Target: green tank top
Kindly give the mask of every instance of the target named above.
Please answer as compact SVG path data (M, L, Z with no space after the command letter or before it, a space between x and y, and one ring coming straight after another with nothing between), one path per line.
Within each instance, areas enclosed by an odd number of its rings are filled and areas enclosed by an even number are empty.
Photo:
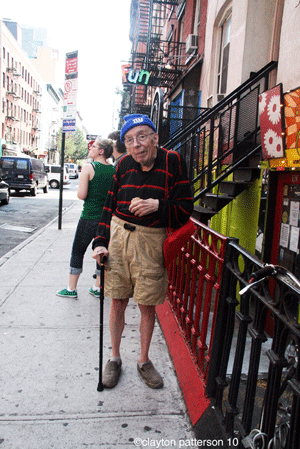
M89 182L88 189L88 193L83 205L83 209L81 215L81 219L98 219L100 220L102 213L103 208L109 188L110 187L115 169L113 165L105 165L99 162L95 162L93 163L95 171L94 177Z

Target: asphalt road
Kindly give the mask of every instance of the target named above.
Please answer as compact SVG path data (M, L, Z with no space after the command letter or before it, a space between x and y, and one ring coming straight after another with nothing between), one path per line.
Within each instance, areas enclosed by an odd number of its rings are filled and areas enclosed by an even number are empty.
M36 197L31 196L25 192L16 193L12 190L9 204L0 206L0 258L26 239L35 232L46 225L53 219L57 217L59 212L59 189L53 189L49 188L49 192L45 194L40 188ZM64 186L63 191L63 210L71 206L73 202L77 200L78 179L74 180L72 178L69 185ZM63 227L63 218L62 220L62 229Z

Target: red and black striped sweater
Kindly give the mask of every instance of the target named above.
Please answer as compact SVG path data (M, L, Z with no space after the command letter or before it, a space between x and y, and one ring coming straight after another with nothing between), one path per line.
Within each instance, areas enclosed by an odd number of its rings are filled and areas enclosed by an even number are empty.
M93 244L93 248L100 246L108 247L110 236L110 223L112 214L125 221L142 226L161 228L169 226L173 228L177 228L185 224L191 215L193 210L193 199L189 179L188 181L186 165L182 157L177 153L173 151L168 151L159 147L153 168L149 171L142 171L140 166L130 155L124 156L120 162L114 175L112 183L107 196L102 215ZM142 199L149 199L147 198L159 199L159 208L157 212L141 217L137 217L129 211L130 202L134 197L138 197ZM166 198L166 175L168 182L168 198Z

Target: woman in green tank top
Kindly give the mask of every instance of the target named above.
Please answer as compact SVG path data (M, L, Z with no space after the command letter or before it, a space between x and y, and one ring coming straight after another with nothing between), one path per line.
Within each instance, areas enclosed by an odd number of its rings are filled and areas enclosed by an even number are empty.
M70 264L69 284L67 288L56 292L57 296L68 297L77 299L77 284L82 271L84 255L89 245L95 236L102 213L102 211L115 169L107 160L112 156L114 140L98 138L89 149L89 157L95 162L84 164L80 177L78 190L77 194L78 198L84 201L83 208L77 227L73 243ZM89 289L89 293L95 297L99 298L100 294L100 268L97 264L96 271L96 281L94 286Z

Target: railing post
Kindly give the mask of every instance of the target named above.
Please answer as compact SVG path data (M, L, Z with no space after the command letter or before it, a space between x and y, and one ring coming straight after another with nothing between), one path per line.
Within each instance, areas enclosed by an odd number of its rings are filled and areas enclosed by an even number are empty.
M213 159L214 139L214 128L215 118L215 114L212 114L211 118L210 119L210 125L209 144L208 164L207 173L207 181L205 184L208 186L210 186L212 182L212 163Z
M227 384L226 379L226 370L228 362L234 326L235 308L238 304L238 302L235 298L230 298L231 280L230 272L227 268L227 264L232 256L232 250L230 244L233 242L238 243L238 239L231 238L226 241L223 270L220 286L220 295L219 300L212 347L206 387L206 394L210 397L216 399L218 392L222 394L223 390Z

